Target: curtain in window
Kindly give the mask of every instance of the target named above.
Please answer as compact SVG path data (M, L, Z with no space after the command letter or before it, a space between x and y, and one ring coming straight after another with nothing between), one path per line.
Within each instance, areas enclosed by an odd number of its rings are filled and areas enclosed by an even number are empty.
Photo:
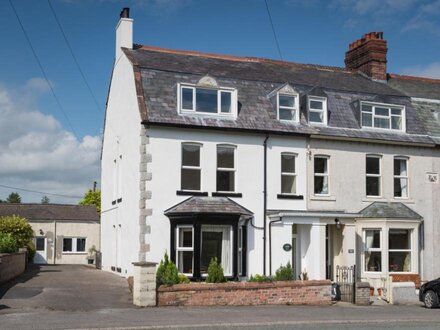
M204 259L206 268L212 258L217 257L221 264L223 268L225 274L232 274L232 262L231 239L231 226L209 225L203 225L202 228L202 264ZM220 238L217 239L218 236L208 235L208 233L221 233L221 249L215 248L217 240L220 243ZM219 251L221 255L218 255Z

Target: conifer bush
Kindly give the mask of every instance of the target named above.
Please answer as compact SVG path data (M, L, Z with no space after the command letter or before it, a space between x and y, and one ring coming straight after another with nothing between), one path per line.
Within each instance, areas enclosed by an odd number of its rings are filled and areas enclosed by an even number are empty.
M180 281L177 267L176 266L169 258L167 254L168 253L165 253L164 258L160 263L156 273L156 280L157 286L159 286L163 284L168 285L178 284Z
M275 280L278 281L283 281L294 280L294 275L292 266L291 265L289 261L286 265L287 266L283 266L281 265L278 269L275 274Z
M216 257L212 258L208 267L208 275L206 279L207 284L208 283L219 283L226 282L223 269L221 265L218 261Z

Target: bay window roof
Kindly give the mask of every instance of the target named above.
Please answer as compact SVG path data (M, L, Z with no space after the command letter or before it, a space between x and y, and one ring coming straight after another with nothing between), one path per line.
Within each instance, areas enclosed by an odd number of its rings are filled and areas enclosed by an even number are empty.
M374 202L359 212L363 218L385 218L408 219L422 219L422 216L417 213L404 204L400 202Z

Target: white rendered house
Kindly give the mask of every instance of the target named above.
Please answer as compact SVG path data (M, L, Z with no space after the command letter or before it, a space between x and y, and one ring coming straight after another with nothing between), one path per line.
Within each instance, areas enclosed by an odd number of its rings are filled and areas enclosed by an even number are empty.
M104 270L117 272L124 276L132 275L132 263L139 261L159 262L167 252L181 272L195 279L204 277L210 259L216 256L220 260L227 276L237 278L258 274L272 275L279 266L291 261L296 277L306 271L310 279L334 279L336 266L357 265L358 277L375 282L393 272L420 274L425 280L440 275L439 265L432 262L440 227L435 220L437 204L439 163L437 146L440 127L431 112L440 110L439 102L419 95L415 100L403 77L386 75L386 43L380 33L370 34L351 47L346 56L347 68L334 68L270 60L173 50L132 44L133 21L125 8L116 29L116 56L108 98L102 156L102 261ZM436 93L440 87L439 81L422 82L414 78L418 93Z

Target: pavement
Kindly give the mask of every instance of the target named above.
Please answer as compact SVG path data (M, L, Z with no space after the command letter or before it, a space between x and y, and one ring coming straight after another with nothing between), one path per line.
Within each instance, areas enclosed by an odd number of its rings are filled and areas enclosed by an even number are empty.
M0 287L0 329L191 329L360 329L440 329L440 309L426 310L421 304L416 306L393 306L386 304L374 304L370 306L357 306L347 303L339 303L327 306L229 306L207 307L169 307L139 308L132 305L126 280L118 276L84 266L42 266L41 268L33 269L16 280Z

